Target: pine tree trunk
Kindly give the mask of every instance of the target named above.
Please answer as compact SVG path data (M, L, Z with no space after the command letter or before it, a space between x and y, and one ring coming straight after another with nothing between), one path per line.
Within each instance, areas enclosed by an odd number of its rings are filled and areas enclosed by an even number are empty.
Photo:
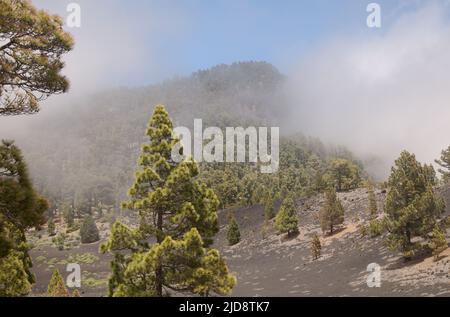
M160 265L156 270L156 293L158 297L162 297L162 268Z
M156 293L158 297L162 297L163 293L162 286L163 277L163 273L161 264L160 263L156 269L155 275L156 285ZM162 242L162 237L161 235L163 222L162 211L158 213L157 223L157 227L158 231L157 236L157 242L160 243Z

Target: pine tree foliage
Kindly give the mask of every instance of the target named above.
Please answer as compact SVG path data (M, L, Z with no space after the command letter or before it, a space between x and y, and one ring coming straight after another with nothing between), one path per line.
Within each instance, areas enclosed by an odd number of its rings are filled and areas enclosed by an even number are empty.
M235 217L233 214L229 214L229 219L227 231L227 240L229 245L232 246L240 242L240 233L239 226Z
M0 70L0 115L14 115L36 113L39 109L39 102L52 94L66 92L69 85L68 81L60 72L64 66L61 56L71 50L73 46L73 38L63 30L63 22L61 18L55 15L50 15L46 11L36 9L29 0L0 0Z
M326 191L325 196L325 203L320 211L319 215L322 231L325 232L329 231L330 234L332 234L334 229L337 225L343 224L344 220L344 209L340 201L337 196L336 192L333 187Z
M328 182L334 186L338 192L350 190L358 187L361 181L360 170L358 166L351 161L347 159L336 158L336 159L331 160L330 165L325 177L330 180Z
M275 207L274 204L275 204L274 199L270 197L270 195L269 194L265 200L264 207L264 215L266 220L270 220L274 218L276 215Z
M140 219L139 228L132 229L120 223L114 224L109 240L101 246L102 252L112 252L114 257L110 282L110 296L163 296L172 292L187 292L206 296L211 292L222 294L228 294L234 286L235 280L228 270L218 251L209 248L218 229L217 209L219 205L218 199L212 190L197 180L199 171L196 163L188 158L178 163L172 160L172 151L177 148L179 141L173 134L173 126L168 114L163 106L157 105L149 122L147 132L150 142L143 145L134 183L128 192L130 199L123 203L123 207L136 212ZM157 242L152 245L149 241Z
M430 247L434 256L434 259L437 260L439 259L439 255L448 248L448 244L446 240L445 232L442 230L438 224L436 224L432 232L432 236L430 244Z
M450 147L449 147L441 152L441 156L439 160L435 160L436 163L441 167L438 171L442 174L444 182L448 182L450 179Z
M320 239L318 235L316 234L314 234L313 238L311 241L311 251L313 259L313 260L317 260L321 255L321 251L322 247Z
M7 256L0 258L0 297L8 297L23 296L28 294L31 290L31 284L29 280L28 273L21 258L24 255L19 252L15 251L11 251Z
M368 205L369 213L369 218L372 220L376 218L377 218L378 210L377 203L376 199L374 186L372 182L370 180L368 183L368 195L369 207Z
M79 293L78 289L75 289L72 293L72 297L81 297L80 292Z
M429 236L436 224L437 217L441 214L445 207L443 199L438 197L434 192L433 187L436 183L436 179L434 170L432 166L423 165L418 162L413 154L403 151L392 168L388 183L389 189L385 202L386 224L386 228L389 233L387 239L388 244L392 250L398 250L404 253L407 258L413 256L423 245L417 239L413 241L416 237L428 241Z
M24 290L29 290L28 285L34 282L34 277L30 270L32 264L31 259L28 253L28 247L25 235L26 230L34 227L38 227L45 223L44 213L48 207L47 201L38 195L34 190L28 174L28 170L26 164L19 148L9 141L3 141L0 145L0 260L2 264L0 266L0 274L11 281L10 279L15 278L14 283L18 287L12 287L5 285L0 288L7 289L6 293L12 296L15 289L19 292L15 295L23 295ZM11 276L7 268L19 262L22 264L17 265L17 269ZM22 272L26 272L25 276Z
M80 234L81 242L84 243L91 243L99 241L100 237L99 235L99 231L95 222L91 215L86 216L86 217L81 225L80 230Z
M230 293L235 283L235 278L230 274L224 261L217 250L203 248L204 244L196 228L192 228L181 240L174 240L168 235L162 242L153 245L148 252L140 252L134 253L132 258L126 267L123 276L123 283L119 284L113 295L118 297L127 296L147 297L154 296L159 296L157 285L158 271L160 267L164 267L164 286L174 292L187 292L203 296L207 296L214 293L224 295Z
M279 233L287 233L289 238L290 237L298 232L298 218L296 212L295 203L291 197L287 197L282 203L280 210L277 215L275 221L275 226Z
M48 286L47 292L48 296L53 297L68 297L69 293L65 285L64 279L62 277L58 269L54 269L51 279Z

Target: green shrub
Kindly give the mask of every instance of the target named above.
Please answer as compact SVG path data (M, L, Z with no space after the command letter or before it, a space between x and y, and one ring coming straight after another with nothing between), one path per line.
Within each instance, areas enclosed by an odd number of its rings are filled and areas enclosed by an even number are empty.
M66 233L68 234L76 231L80 229L80 224L78 223L74 223L74 224L66 229Z
M53 274L49 283L47 292L50 297L67 297L70 295L69 294L66 288L63 277L59 273L58 269L53 270Z
M64 250L66 237L67 237L65 233L60 233L60 234L53 238L52 241L58 249L59 250L61 251Z
M444 231L436 224L432 232L432 237L430 245L434 258L436 262L439 258L440 254L448 248L448 243L447 243Z
M276 217L275 222L275 226L279 233L287 233L289 238L290 237L298 232L298 221L297 217L295 204L292 198L289 197L284 200L282 204L279 212Z
M384 231L384 224L382 220L374 219L369 222L369 229L368 227L370 237L374 238L375 237L380 236Z
M368 226L364 224L361 224L359 227L359 233L360 233L362 237L366 237L368 233Z
M228 244L231 246L236 244L240 242L240 232L238 224L234 215L230 215L229 218L228 228L227 235Z

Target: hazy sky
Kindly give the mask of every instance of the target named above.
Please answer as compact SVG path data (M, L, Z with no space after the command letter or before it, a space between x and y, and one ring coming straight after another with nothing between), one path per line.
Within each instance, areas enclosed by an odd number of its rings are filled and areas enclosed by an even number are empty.
M67 65L64 71L71 80L71 92L67 95L50 98L50 102L58 103L59 98L72 98L105 88L123 86L144 86L220 64L251 60L270 62L288 76L292 108L291 122L281 129L292 127L327 141L346 145L363 157L371 153L383 157L387 166L382 168L384 174L403 148L415 152L421 161L431 162L439 156L440 151L450 144L450 0L390 0L378 1L382 10L382 28L368 28L366 6L373 1L353 0L191 0L131 1L109 0L80 0L82 27L67 29L75 36L76 48L65 58ZM68 0L32 0L37 6L66 17ZM20 123L32 120L21 116ZM3 131L8 122L2 118ZM14 126L20 119L10 119Z
M330 37L341 34L374 36L386 32L395 20L405 12L415 10L423 5L421 1L405 0L392 0L378 1L382 8L383 25L382 29L369 29L366 25L366 5L372 1L356 0L294 0L290 1L258 0L135 0L131 1L109 0L80 0L82 23L81 28L68 29L76 37L76 47L67 59L67 72L73 80L73 89L97 86L140 85L157 82L178 75L186 75L199 69L206 68L222 63L230 63L241 60L254 60L271 62L283 72L287 72L302 56ZM66 7L70 0L32 0L37 6L66 17Z

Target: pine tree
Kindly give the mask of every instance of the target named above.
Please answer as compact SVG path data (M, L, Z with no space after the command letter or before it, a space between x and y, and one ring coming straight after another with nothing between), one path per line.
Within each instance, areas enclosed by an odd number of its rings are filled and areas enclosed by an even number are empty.
M313 260L317 260L321 255L321 250L322 248L319 236L316 234L314 234L313 238L311 241L311 251L313 259Z
M18 286L11 288L7 287L7 292L11 297L14 290L18 291L17 295L23 295L23 291L29 289L28 285L34 282L34 276L31 272L32 262L28 252L28 247L25 234L26 230L34 227L38 227L45 223L44 213L48 207L47 201L39 196L34 190L30 179L28 175L28 170L25 162L20 150L11 141L3 141L0 145L0 263L0 275L4 275L7 278L15 278L14 282ZM14 274L8 276L11 272L5 269L18 261L22 264L18 267ZM0 287L0 292L5 290L1 290L4 286ZM22 272L26 273L24 276Z
M51 279L48 286L47 292L50 297L68 297L69 293L65 285L65 283L61 275L60 274L58 269L54 269Z
M325 196L325 205L320 211L319 217L320 219L322 231L325 232L328 230L332 235L333 233L334 227L343 223L344 221L344 209L341 203L337 197L336 191L332 187L326 191Z
M73 227L74 223L74 216L73 207L69 205L66 203L64 203L62 207L62 211L64 219L68 228L69 228Z
M275 225L279 233L287 233L289 238L290 237L298 232L298 221L296 213L295 204L292 198L288 196L283 202L280 208L280 210L276 217L275 221Z
M72 297L81 297L80 293L79 293L78 289L75 289L72 293Z
M420 243L412 241L414 237L422 237L425 241L429 239L429 235L435 226L437 217L441 214L444 209L445 205L442 199L437 197L432 189L436 181L433 166L422 165L417 161L414 155L404 151L395 162L395 166L392 168L388 183L389 189L385 202L386 226L388 233L387 241L389 246L392 250L399 250L403 252L405 257L408 258L414 255L416 251L422 247Z
M47 229L49 236L55 236L56 234L56 228L55 224L53 220L53 218L50 218L47 225Z
M336 190L339 192L352 189L357 188L361 181L359 167L352 162L346 159L335 159L331 161L328 173L328 178L330 178L333 186L335 186Z
M373 219L377 218L378 210L376 198L375 194L374 189L373 183L369 181L368 186L368 190L369 210L369 219L373 220Z
M228 244L231 246L236 244L240 242L240 233L238 224L234 215L230 214L229 217L229 221L228 225L227 236Z
M379 219L375 218L371 220L370 219L368 229L370 237L373 238L374 238L381 235L385 230L385 223L384 219Z
M51 15L45 11L36 9L29 0L1 0L0 5L0 67L0 115L14 115L36 113L39 109L38 102L53 94L66 92L69 85L68 80L60 74L64 66L62 55L73 49L73 38L63 30L63 22L61 18L55 15Z
M174 136L172 122L163 106L156 106L148 125L147 134L151 141L143 145L134 182L128 193L130 199L123 203L123 207L138 213L140 220L139 228L133 229L117 222L113 226L109 240L101 246L101 252L111 252L114 257L112 264L112 274L109 282L110 296L164 296L171 291L207 295L211 292L222 294L229 294L235 283L235 278L229 273L225 263L218 251L209 248L218 229L217 209L219 205L218 199L212 190L197 180L199 171L196 163L188 158L179 163L172 160L172 151L182 153L182 148L178 146L179 140ZM150 244L151 239L157 242Z
M432 250L434 257L435 261L439 260L439 255L448 248L448 244L446 240L445 234L438 224L436 224L432 232L432 236L430 246Z
M264 212L265 218L266 220L270 220L274 218L276 215L274 204L274 200L270 197L268 196L265 201L264 208Z
M28 294L31 290L31 284L28 277L28 272L27 272L23 262L20 258L21 258L22 254L16 251L12 251L6 256L0 258L0 297L6 297L23 296Z
M450 179L450 147L448 147L448 148L442 151L441 154L440 160L435 160L435 161L438 165L442 167L442 169L439 169L439 172L442 173L444 182L448 182Z
M99 236L99 231L94 220L89 214L88 216L86 216L80 228L80 232L81 242L84 243L91 243L99 241L100 237Z

